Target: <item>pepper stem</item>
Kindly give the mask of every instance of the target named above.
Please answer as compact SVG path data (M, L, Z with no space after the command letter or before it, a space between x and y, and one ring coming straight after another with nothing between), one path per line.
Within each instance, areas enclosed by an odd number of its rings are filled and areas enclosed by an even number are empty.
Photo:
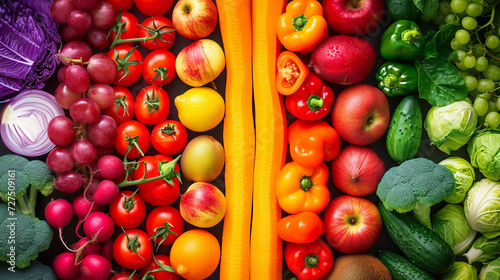
M306 25L308 21L308 19L305 15L301 14L303 15L296 16L293 21L292 25L293 25L295 30L297 31L301 31Z
M308 108L312 111L314 112L320 110L324 105L324 101L320 96L316 95L310 95L307 101Z
M318 255L316 255L310 254L312 255L308 255L305 259L305 266L310 268L314 268L317 267L318 263Z
M389 88L396 88L398 84L398 79L396 75L392 74L388 74L383 80L384 86L385 86Z
M314 182L313 184L312 178L309 176L303 175L301 179L300 180L300 186L303 191L309 191L315 184Z
M421 36L421 33L415 28L413 29L407 29L401 32L401 40L409 44L413 44L415 40Z

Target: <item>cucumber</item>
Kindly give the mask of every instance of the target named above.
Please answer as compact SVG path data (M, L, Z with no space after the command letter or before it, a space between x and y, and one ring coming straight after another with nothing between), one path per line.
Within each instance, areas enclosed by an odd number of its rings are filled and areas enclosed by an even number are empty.
M391 119L386 138L386 146L389 156L396 162L401 163L414 157L417 153L420 145L422 133L422 113L417 98L411 95L409 95L402 99L398 105Z
M449 270L453 265L455 260L455 256L453 251L449 244L436 233L416 220L411 213L399 213L395 211L389 211L384 207L382 202L379 202L378 206L382 219L385 228L391 238L404 255L412 262L420 268L432 273L443 273Z
M381 250L377 256L380 261L385 265L391 274L394 280L406 280L410 279L415 280L434 280L434 278L424 271L419 268L410 261L404 257L394 252L386 250Z

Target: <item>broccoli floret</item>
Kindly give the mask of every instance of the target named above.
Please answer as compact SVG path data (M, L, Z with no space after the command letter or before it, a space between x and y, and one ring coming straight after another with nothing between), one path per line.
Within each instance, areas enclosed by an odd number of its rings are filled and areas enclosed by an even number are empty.
M45 162L38 160L29 160L21 156L14 154L7 154L0 157L0 196L5 203L12 202L15 198L15 206L17 210L35 217L35 209L37 197L39 191L46 196L52 193L54 189L53 185L54 175Z
M57 280L57 277L53 269L49 266L42 263L38 261L34 261L30 266L22 269L16 268L18 267L12 268L6 263L0 261L0 279L19 280Z
M21 212L17 211L5 204L0 204L0 213L0 239L5 241L0 243L0 260L6 262L11 265L14 264L19 268L24 268L37 258L39 253L48 249L52 240L54 234L49 224L45 221L34 218Z
M431 227L430 212L431 206L440 202L454 191L455 180L452 172L444 166L438 164L428 159L422 158L415 158L404 162L400 165L389 169L383 176L378 185L376 193L387 209L391 211L394 210L400 213L412 211L415 217L426 226Z

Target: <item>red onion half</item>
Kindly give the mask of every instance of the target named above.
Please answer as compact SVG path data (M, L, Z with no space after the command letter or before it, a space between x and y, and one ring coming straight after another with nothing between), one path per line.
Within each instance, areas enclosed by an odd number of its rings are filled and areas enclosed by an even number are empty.
M35 89L29 89L23 91L13 98L3 109L1 114L0 135L4 143L9 150L20 155L34 157L43 155L52 150L56 146L48 139L47 126L51 119L55 117L64 115L64 111L57 103L54 96L44 91Z

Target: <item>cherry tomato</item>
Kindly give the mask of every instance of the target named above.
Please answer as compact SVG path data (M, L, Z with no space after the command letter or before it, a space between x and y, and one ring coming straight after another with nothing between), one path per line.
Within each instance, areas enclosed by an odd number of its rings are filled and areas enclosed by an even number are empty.
M119 197L112 202L109 206L109 214L115 224L120 227L127 229L135 228L139 226L142 222L146 216L146 206L143 199L135 192L126 190L121 192Z
M176 58L174 54L167 50L155 50L150 53L144 58L143 75L144 80L149 84L153 84L157 86L165 85L169 83L174 79L176 75L175 62Z
M280 53L277 59L277 72L276 81L277 91L284 95L289 95L293 93L298 90L309 74L309 70L306 64L294 53L290 51L284 51Z
M121 21L125 23L125 24L120 35L120 39L127 39L136 38L138 37L139 23L137 17L133 14L129 12L122 12L121 19ZM115 39L116 35L116 31L113 29L111 29L109 35L112 42ZM126 42L124 43L120 43L123 44L130 45L134 42Z
M152 16L162 15L166 13L172 6L173 4L173 0L135 0L135 4L139 11L143 14L149 16L154 15Z
M168 205L173 203L179 196L180 171L179 164L172 157L161 154L153 156L144 156L137 161L141 162L136 170L135 168L132 178L135 180L141 179L144 175L146 169L146 178L152 178L157 177L161 174L170 173L165 178L137 185L139 189L139 193L146 203L153 205ZM171 164L175 166L173 170L166 167L171 166Z
M119 45L109 51L108 55L117 62L118 68L118 74L116 78L113 82L114 85L125 87L129 86L135 83L142 75L143 62L143 58L140 52L135 48L131 46L127 45Z
M187 130L184 125L178 121L174 120L167 120L156 125L153 129L151 135L151 143L155 149L159 152L163 154L169 155L173 155L178 153L182 151L187 144L188 138Z
M145 266L152 259L153 253L153 245L146 232L139 229L128 229L117 237L114 242L112 250L114 260L121 266L128 269L139 269Z
M115 120L118 125L126 121L131 119L134 115L135 111L135 103L134 98L131 92L127 88L115 86L113 88L115 92L115 100L114 105L110 107L103 110L103 113L110 116Z
M148 276L152 276L157 280L179 280L180 278L179 274L172 272L164 270L160 271L155 271L153 270L157 270L162 268L161 267L158 263L162 263L160 264L172 267L171 266L170 258L168 256L164 255L155 255L156 261L154 258L144 267L139 270L139 274L144 276L147 273ZM149 272L153 271L155 272Z
M114 145L116 151L123 156L126 154L130 141L135 141L143 153L146 153L150 146L150 135L149 131L146 126L138 121L134 120L128 120L119 125L117 129L118 130L116 139ZM139 157L142 155L135 145L130 150L126 157L128 159L134 159Z
M134 274L131 278L129 277L133 274L132 273L127 271L123 271L115 274L109 279L112 280L140 280L142 279L138 276Z
M164 39L158 38L151 40L141 41L140 43L146 48L150 50L159 50L161 49L166 50L170 48L173 44L175 40L176 33L171 20L163 16L153 16L145 19L140 25L144 26L139 29L138 36L142 38L147 37L152 37L155 32L151 33L149 29L156 30L160 29L160 35Z
M163 121L167 118L170 111L170 100L168 95L166 91L160 87L154 86L147 86L140 91L137 96L135 102L135 115L138 120L143 123L147 125L157 124Z
M120 8L122 12L128 11L134 4L134 0L105 0L108 2L111 4L112 4L116 11L120 11Z
M171 206L159 206L151 211L146 220L146 229L147 233L151 236L153 241L155 244L168 245L172 244L184 231L184 220L181 215L179 211L175 208Z

